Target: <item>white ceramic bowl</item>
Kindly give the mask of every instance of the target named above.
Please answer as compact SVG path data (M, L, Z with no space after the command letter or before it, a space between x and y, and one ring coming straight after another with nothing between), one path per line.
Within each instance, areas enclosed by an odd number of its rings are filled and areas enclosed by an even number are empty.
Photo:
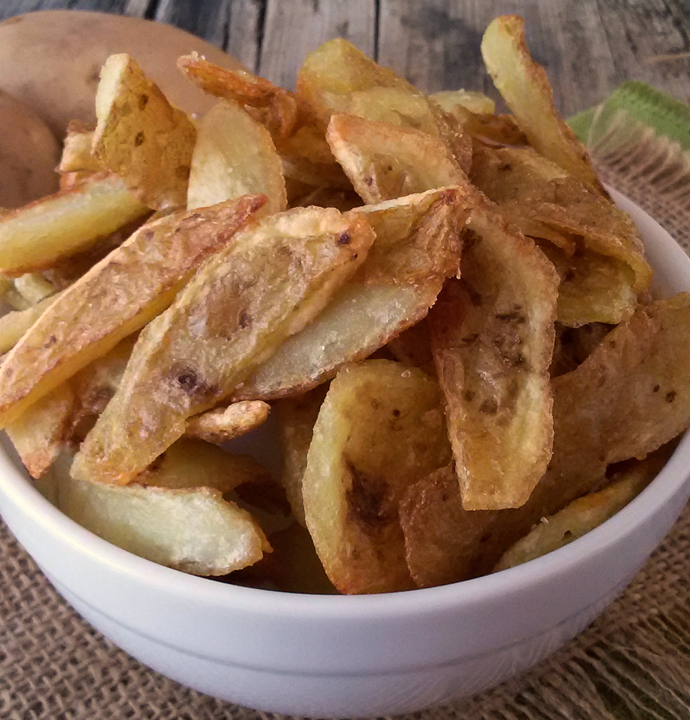
M496 684L542 660L587 626L626 586L677 519L690 493L690 435L686 435L662 472L641 495L605 524L560 550L519 567L490 576L443 587L374 596L306 596L237 587L182 574L134 556L94 536L64 516L34 489L6 452L0 453L0 512L14 533L64 598L94 626L127 652L161 673L210 695L259 709L306 716L354 717L403 713L464 697ZM616 194L616 200L639 224L659 286L666 292L690 289L690 260L665 231L633 204Z

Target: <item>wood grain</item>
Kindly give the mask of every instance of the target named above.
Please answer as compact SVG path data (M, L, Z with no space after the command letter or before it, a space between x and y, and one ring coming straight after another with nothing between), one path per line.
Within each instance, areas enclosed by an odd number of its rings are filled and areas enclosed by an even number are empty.
M298 70L305 55L326 40L336 37L344 37L368 54L373 55L375 50L376 24L376 0L289 0L268 0L259 67L259 73L274 82L293 89Z
M545 66L553 84L556 105L567 116L601 100L625 79L643 80L686 102L690 100L690 1L686 0L460 0L205 0L198 2L187 0L0 0L0 19L35 10L65 8L98 10L152 18L185 28L234 54L248 67L285 86L292 87L303 56L328 38L342 36L426 90L465 87L496 95L480 60L479 49L482 31L495 15L514 12L526 17L528 42L535 58Z

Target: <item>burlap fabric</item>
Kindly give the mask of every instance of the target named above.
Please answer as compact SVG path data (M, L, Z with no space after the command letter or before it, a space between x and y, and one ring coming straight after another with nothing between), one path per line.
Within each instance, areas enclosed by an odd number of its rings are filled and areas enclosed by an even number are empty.
M690 507L625 593L591 627L555 655L527 673L481 695L456 704L415 714L415 720L662 720L690 718ZM209 698L156 674L123 653L86 624L60 598L4 527L0 524L0 720L222 720L253 720L267 715ZM658 218L690 253L690 183L683 158L667 150L654 156L619 148L614 152L601 152L596 158L605 178Z

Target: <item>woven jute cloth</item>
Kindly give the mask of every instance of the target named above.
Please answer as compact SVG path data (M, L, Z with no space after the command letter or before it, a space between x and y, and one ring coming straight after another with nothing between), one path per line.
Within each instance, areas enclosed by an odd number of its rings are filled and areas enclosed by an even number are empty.
M675 527L625 592L592 626L556 654L523 675L469 700L414 714L414 720L661 720L690 718L690 509L686 509ZM4 526L0 524L0 720L141 720L252 720L270 715L225 703L190 690L140 665L91 628L62 600ZM682 160L670 156L628 152L604 153L595 158L604 178L647 210L690 252L690 184Z

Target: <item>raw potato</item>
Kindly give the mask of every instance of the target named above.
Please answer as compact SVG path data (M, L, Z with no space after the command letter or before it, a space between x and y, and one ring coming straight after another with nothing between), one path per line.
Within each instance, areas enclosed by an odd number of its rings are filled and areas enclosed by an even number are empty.
M404 539L398 517L398 504L407 487L436 468L448 462L450 449L445 432L439 391L436 382L421 371L386 360L371 360L345 367L333 381L319 413L309 451L302 487L306 522L319 556L330 579L340 592L349 594L397 591L414 587L405 559Z
M6 427L7 435L16 449L25 467L33 478L42 478L64 449L69 438L70 423L75 401L74 393L68 384L63 384L39 400L19 418Z
M94 104L100 69L109 56L116 53L126 53L132 56L147 74L162 90L174 105L189 113L202 113L211 108L214 102L180 74L176 66L177 57L197 51L210 61L226 68L241 68L241 63L212 44L171 25L107 13L66 10L29 12L0 22L0 65L2 72L0 87L32 107L51 128L58 138L63 138L70 120L77 119L88 125L95 122ZM26 62L26 48L31 48L31 63Z
M425 316L437 297L445 278L457 274L461 249L460 232L474 200L458 188L446 188L358 209L371 224L376 234L376 240L360 271L337 293L323 312L303 331L288 340L235 393L236 399L285 397L303 392L329 377L344 363L364 359L402 331Z
M127 484L184 433L187 419L222 402L253 369L276 350L286 338L300 330L321 311L335 291L361 265L374 238L370 225L358 215L344 216L334 209L299 208L265 218L238 236L234 245L212 256L180 294L170 308L148 325L138 341L119 389L80 448L72 470L79 477L117 484Z
M205 487L194 489L175 489L139 486L121 487L76 479L65 473L57 476L57 503L60 510L88 530L123 549L159 564L197 575L212 576L223 575L261 560L264 552L270 552L270 546L260 527L248 512L223 499L220 491Z
M278 420L278 429L283 457L283 464L281 482L284 488L294 516L298 523L306 528L306 523L302 493L302 482L307 463L307 456L317 418L328 388L324 385L297 397L278 401L275 406Z
M168 306L199 264L211 254L232 243L234 235L265 202L263 196L246 196L237 200L202 210L168 215L142 227L121 246L96 265L57 299L12 349L0 367L0 428L16 419L34 402L112 348L121 340L142 327Z
M14 97L0 90L0 127L2 127L2 138L0 142L0 208L15 208L56 191L58 186L58 177L54 171L60 154L58 142L51 131L32 109Z
M594 529L610 518L637 496L660 471L667 460L670 452L654 454L627 471L623 471L618 478L604 489L575 500L553 516L542 518L538 524L526 535L505 552L493 570L495 572L519 565L546 554L566 545Z
M137 483L149 486L173 489L191 489L205 487L214 489L225 495L244 483L251 482L265 482L271 480L268 471L250 456L230 453L201 440L183 438L174 443L148 468L137 479Z
M99 174L72 188L36 201L2 216L0 220L0 272L13 276L50 267L60 259L87 249L99 240L149 212L124 185L123 181L114 176Z
M191 159L196 137L195 126L184 112L171 106L161 91L142 71L133 59L125 54L111 55L103 66L96 99L96 112L98 120L93 139L92 152L106 168L120 176L131 191L145 204L154 209L185 206Z
M494 19L487 28L482 41L481 50L485 65L493 81L531 145L541 154L548 158L606 198L607 194L597 177L585 149L570 128L558 114L553 103L553 93L544 69L531 58L524 37L524 20L518 16L506 15Z
M553 352L558 278L548 261L532 242L506 225L500 216L489 208L478 208L470 214L462 261L462 280L449 282L429 315L433 354L440 385L444 394L449 434L462 495L463 507L468 510L494 510L523 506L542 476L550 459L553 434L551 411L552 401L549 372Z
M333 115L328 127L327 138L331 149L352 182L355 189L365 202L370 204L432 189L450 186L459 186L470 190L469 182L442 141L421 131L384 122L368 120L348 115Z
M281 161L268 131L235 103L220 102L205 115L198 126L196 142L192 156L187 199L188 209L211 205L225 200L234 199L244 194L265 194L269 200L265 210L269 213L275 213L287 209L287 196Z
M186 436L200 439L213 444L220 445L255 429L264 423L268 417L271 408L266 402L256 400L234 403L224 408L218 408L191 418L187 422L185 432Z
M610 463L645 457L690 427L690 366L687 362L687 348L690 343L690 295L684 293L639 309L632 319L614 329L576 370L553 379L554 450L550 466L525 505L516 509L496 511L464 511L452 467L433 474L411 487L401 508L409 565L417 585L424 587L455 582L491 572L503 553L544 517L555 514L572 501L590 491L600 481Z

